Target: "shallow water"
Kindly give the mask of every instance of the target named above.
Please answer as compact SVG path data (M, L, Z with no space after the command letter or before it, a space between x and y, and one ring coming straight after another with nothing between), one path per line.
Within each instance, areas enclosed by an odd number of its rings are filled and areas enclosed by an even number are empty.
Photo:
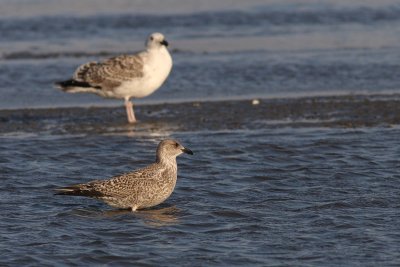
M398 142L400 118L387 113L392 105L399 107L398 102L379 97L366 99L333 97L328 98L263 101L255 106L248 101L141 106L137 113L142 115L141 122L135 126L125 125L122 108L8 111L3 111L1 115L10 119L2 122L0 149L1 206L0 213L2 265L52 266L56 264L75 265L165 265L169 266L274 265L318 265L328 266L349 265L372 266L376 265L395 266L399 256L398 243L400 239L399 216L399 157ZM53 195L52 190L60 186L109 177L141 167L153 161L155 148L160 139L175 137L196 153L192 156L186 155L179 158L179 176L177 186L172 196L164 203L152 209L134 213L114 210L95 200ZM368 114L361 116L359 111L379 108L383 111L373 113L381 118L373 123ZM174 111L190 111L190 106L202 120L194 121L190 112L185 116L177 116ZM333 102L342 113L331 113ZM228 119L217 114L237 114ZM271 114L260 121L261 114ZM6 116L11 111L15 116Z
M132 138L125 136L75 137L67 138L35 138L28 141L8 139L20 150L2 163L2 203L1 217L3 264L20 265L84 264L215 265L276 265L285 264L366 265L379 262L389 265L397 263L399 232L398 219L399 197L397 148L399 129L352 130L337 130L317 129L298 131L293 138L293 129L263 130L257 131L217 131L193 134L189 133L177 133L173 136L183 140L197 152L194 158L181 157L179 184L172 197L164 204L152 210L135 213L123 212L110 212L104 205L91 200L54 197L51 192L54 187L109 176L135 168L154 158L152 151L160 138ZM2 151L14 148L2 144Z
M164 33L171 45L174 66L170 77L162 88L147 98L138 101L142 103L224 98L279 97L302 95L334 95L340 93L362 93L377 94L399 92L400 45L400 6L396 0L374 1L353 1L335 0L325 1L305 0L263 1L259 0L235 1L188 1L170 0L134 1L118 0L111 3L107 1L47 0L37 2L0 0L0 87L2 94L0 101L0 109L11 108L120 105L121 101L105 100L93 95L80 95L66 94L52 87L53 82L68 79L79 65L90 60L101 60L114 55L141 50L146 36L155 30Z
M113 1L44 0L37 2L0 0L0 238L0 266L347 266L398 266L400 235L399 137L400 131L399 29L400 7L395 0L373 1L258 0L238 1L179 0ZM54 81L67 79L78 64L141 49L144 37L153 30L165 33L172 46L174 69L166 84L158 91L135 106L138 124L127 125L121 101L106 100L90 95L73 95L60 92L50 86ZM176 189L166 202L152 209L134 212L114 210L102 203L91 199L52 195L56 187L98 179L103 179L145 166L154 161L157 143L164 138L176 138L196 153L192 156L184 155L178 158L179 171Z

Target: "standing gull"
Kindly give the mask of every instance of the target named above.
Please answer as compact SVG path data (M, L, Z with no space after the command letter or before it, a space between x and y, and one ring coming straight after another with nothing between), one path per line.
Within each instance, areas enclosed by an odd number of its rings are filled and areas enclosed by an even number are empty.
M57 189L57 195L63 195L84 196L99 199L111 206L122 209L130 209L134 211L138 209L148 208L160 204L170 196L174 189L177 179L177 166L176 157L183 153L193 155L192 151L184 147L175 140L165 140L159 143L156 153L156 162L146 167L129 173L114 177L108 180L97 180L84 184L79 184Z
M89 62L78 67L73 75L72 79L55 83L64 91L70 93L76 93L80 92L89 93L93 93L106 98L111 98L124 99L128 121L130 123L136 122L131 98L140 98L148 96L160 87L169 75L172 67L172 59L167 49L168 43L161 33L154 33L148 36L146 43L146 50L132 55L122 55L114 57L102 62Z

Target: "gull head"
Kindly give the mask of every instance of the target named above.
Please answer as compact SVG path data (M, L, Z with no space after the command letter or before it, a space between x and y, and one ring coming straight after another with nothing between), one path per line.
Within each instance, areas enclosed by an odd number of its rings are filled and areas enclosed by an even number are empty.
M149 49L160 48L165 46L166 47L168 46L168 42L165 39L164 35L160 33L153 33L149 35L146 41L146 47Z
M193 153L190 149L186 148L179 143L178 141L170 139L168 139L160 142L157 148L157 161L159 161L165 158L175 158L180 155L180 154L185 153L192 155L193 155Z

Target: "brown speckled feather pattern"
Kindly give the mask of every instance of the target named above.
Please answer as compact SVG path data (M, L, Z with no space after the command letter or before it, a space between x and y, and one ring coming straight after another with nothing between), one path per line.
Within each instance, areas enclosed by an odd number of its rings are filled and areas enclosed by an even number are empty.
M144 208L156 205L164 201L172 192L175 186L177 178L177 169L160 163L155 163L144 168L118 176L116 176L108 180L98 180L90 182L86 184L80 184L69 187L71 189L79 190L80 194L102 200L111 206L119 208L130 208L134 206L138 208Z
M151 207L164 201L172 192L175 186L177 178L177 169L159 164L155 163L140 170L112 178L111 180L99 182L93 186L99 191L105 195L101 199L112 206L126 208L131 207L135 205L139 208Z
M157 157L156 162L143 168L121 175L113 177L107 180L97 180L87 183L74 185L57 189L57 195L63 195L84 196L99 199L116 208L130 208L133 210L151 207L160 204L171 195L175 187L177 179L177 166L176 157L183 153L194 154L190 150L185 148L177 142L173 140L165 140L159 143L157 150Z
M123 81L128 81L134 78L138 78L143 77L143 65L142 52L134 55L123 55L112 58L100 63L96 62L89 62L78 67L74 74L73 79L77 81L86 82L93 86L93 87L98 86L106 90L110 90L120 85Z

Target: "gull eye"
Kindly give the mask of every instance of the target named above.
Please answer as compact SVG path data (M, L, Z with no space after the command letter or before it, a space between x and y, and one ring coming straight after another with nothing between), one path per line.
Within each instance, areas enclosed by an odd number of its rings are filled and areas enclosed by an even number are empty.
M153 41L154 39L153 35L152 37L151 35L150 40Z
M175 147L178 148L179 146L179 144L177 143L175 143Z

